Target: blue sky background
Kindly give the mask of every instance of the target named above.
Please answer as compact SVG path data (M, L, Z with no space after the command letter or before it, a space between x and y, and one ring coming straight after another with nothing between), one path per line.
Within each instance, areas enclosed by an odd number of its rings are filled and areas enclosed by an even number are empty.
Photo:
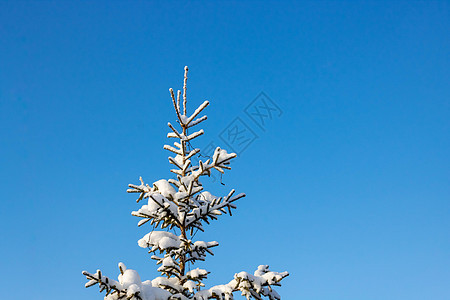
M211 100L204 134L195 146L214 140L223 145L218 135L238 116L259 136L233 163L233 170L223 177L224 186L212 181L206 187L215 195L225 194L231 188L247 194L232 217L224 216L196 238L220 241L214 257L199 265L211 271L208 286L228 282L236 271L253 271L260 264L269 264L272 269L292 273L278 290L283 299L347 300L396 299L450 299L450 159L450 76L450 3L446 1L232 2L136 2L2 1L0 5L0 113L1 265L2 299L102 299L96 288L85 289L81 270L95 271L98 267L114 279L118 274L117 264L120 260L149 280L157 276L155 264L137 242L150 228L137 228L137 219L129 214L138 208L134 195L126 194L127 183L137 183L140 175L148 182L171 177L165 149L167 121L176 121L167 88L182 88L183 66L190 65L188 96L191 111L205 99ZM282 116L274 116L261 131L243 111L262 90L283 110Z

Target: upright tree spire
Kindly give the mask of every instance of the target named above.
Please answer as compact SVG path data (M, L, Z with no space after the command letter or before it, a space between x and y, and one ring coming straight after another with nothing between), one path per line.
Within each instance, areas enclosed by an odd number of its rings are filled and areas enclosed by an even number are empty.
M129 184L127 192L140 194L136 202L146 201L139 210L133 211L132 215L141 218L138 227L148 223L162 229L174 229L179 235L166 231L151 231L138 241L139 246L148 249L152 259L159 265L158 270L163 276L142 282L137 272L126 268L123 263L119 263L119 281L112 280L102 275L100 270L93 274L83 271L88 280L86 287L99 284L100 291L106 291L106 300L130 299L148 300L197 299L233 299L233 292L238 291L248 299L266 296L270 299L281 299L273 289L288 273L271 272L266 265L260 265L253 275L246 272L237 273L229 283L201 290L204 286L203 281L210 272L197 268L186 273L186 265L205 260L207 254L213 255L211 248L218 246L218 242L192 241L194 229L204 231L203 224L217 219L217 216L228 213L231 215L231 210L236 208L234 202L246 195L242 193L236 195L233 188L226 196L217 197L206 191L199 180L201 176L209 176L214 169L222 173L226 170L230 170L229 163L237 155L217 147L211 159L193 165L190 159L201 151L199 149L187 150L186 144L205 133L202 129L189 134L188 129L199 124L207 119L206 115L199 117L200 113L210 104L205 100L191 115L187 115L187 75L188 69L186 65L183 86L183 108L180 107L181 90L178 90L176 99L173 89L169 89L170 94L180 128L178 131L169 121L168 126L171 130L166 137L178 139L172 145L164 145L164 149L170 151L169 162L175 167L169 171L175 174L177 179L162 179L155 182L150 186L140 178L140 185Z

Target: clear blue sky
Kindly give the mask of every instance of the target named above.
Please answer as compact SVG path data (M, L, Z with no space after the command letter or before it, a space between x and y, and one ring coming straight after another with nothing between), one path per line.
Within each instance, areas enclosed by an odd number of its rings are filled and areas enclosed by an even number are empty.
M157 276L154 263L136 241L150 228L137 228L137 219L129 214L138 207L134 195L126 194L127 183L137 183L140 175L148 182L170 177L167 153L161 148L166 141L167 121L176 121L167 88L182 88L183 66L190 65L189 94L191 111L205 99L210 101L205 135L195 147L212 140L229 149L218 136L237 117L258 136L235 161L232 171L223 177L224 186L212 181L206 187L217 196L233 188L248 195L240 201L233 217L224 216L196 237L221 243L204 265L211 272L207 285L229 282L235 272L254 269L260 264L268 264L275 270L292 273L278 290L283 299L331 300L450 299L450 122L450 5L449 1L249 2L136 2L2 1L0 5L0 111L1 265L2 299L102 299L95 288L85 289L81 271L101 269L115 279L119 260L139 271L145 280ZM263 90L282 111L260 128L245 113L245 108Z

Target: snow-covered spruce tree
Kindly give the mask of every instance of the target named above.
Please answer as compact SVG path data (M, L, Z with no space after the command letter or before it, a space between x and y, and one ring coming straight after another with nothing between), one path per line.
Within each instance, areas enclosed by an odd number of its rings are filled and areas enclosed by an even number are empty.
M123 263L119 263L120 274L117 281L104 276L99 269L95 273L81 272L89 279L85 286L89 287L98 284L101 292L106 291L105 300L129 299L150 300L195 299L233 299L233 292L239 291L248 299L262 299L263 295L271 299L281 299L272 286L279 286L282 279L288 276L287 272L278 273L270 271L267 265L260 265L252 275L246 272L236 273L229 283L204 289L203 281L210 272L197 268L186 272L186 265L205 260L207 253L212 254L211 248L218 246L218 242L192 241L194 229L203 231L203 224L216 219L218 215L225 214L235 208L234 202L246 194L235 195L234 189L225 197L216 197L204 190L199 180L201 176L209 176L213 169L223 173L225 169L229 170L230 161L235 155L217 147L211 159L192 165L190 158L199 153L201 149L188 150L191 141L204 133L202 129L189 134L188 130L207 119L207 116L197 117L210 102L205 101L188 117L186 106L187 102L186 97L187 67L185 67L182 108L180 104L182 91L178 91L176 99L172 89L169 90L181 130L177 130L171 123L167 123L172 131L166 137L178 139L173 147L166 144L163 148L175 154L168 160L175 167L170 171L177 175L177 179L159 180L150 185L145 184L140 177L140 185L130 184L127 192L140 194L137 202L144 200L145 204L137 211L132 212L132 215L141 218L137 226L141 226L149 222L154 227L160 227L166 231L151 231L138 241L140 247L149 249L149 253L159 253L150 257L159 265L158 271L164 276L142 282L137 272L131 269L127 269ZM173 228L179 235L169 232Z

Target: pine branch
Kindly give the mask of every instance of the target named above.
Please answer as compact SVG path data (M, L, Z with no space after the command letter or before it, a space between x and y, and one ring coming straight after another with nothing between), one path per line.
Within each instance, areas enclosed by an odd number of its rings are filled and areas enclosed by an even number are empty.
M148 219L152 219L158 222L163 221L165 227L174 225L181 228L181 222L178 217L173 210L172 206L174 202L167 199L162 195L158 191L156 188L152 188L147 185L143 184L142 178L140 178L141 182L140 186L129 184L130 189L127 190L127 192L132 193L141 193L141 194L137 201L138 202L144 198L149 198L157 205L158 209L157 211L149 211L148 206L144 205L142 208L137 211L133 211L131 215L135 216Z
M175 102L175 98L172 87L171 89L170 87L169 91L173 102L173 105L175 109L179 122L182 123L182 118L180 114L179 101L179 96L177 102Z
M207 116L205 116L207 115L203 116L189 123L188 128L190 128L194 126L199 124L204 121L207 120Z
M187 127L195 117L205 108L209 105L209 101L204 101L194 112L187 120L185 124ZM199 121L195 124L197 124L202 121Z
M101 292L106 291L106 297L110 294L116 296L116 299L130 299L143 300L140 295L140 291L133 293L128 293L127 289L121 287L121 284L114 280L112 280L105 276L104 277L99 269L94 275L86 271L81 272L89 281L85 285L86 288L90 287L98 283Z
M187 107L187 80L188 66L185 66L184 80L183 89L183 110L185 116L187 112L186 105Z
M272 300L280 300L281 298L275 290L270 286L280 286L279 282L284 278L288 276L289 272L271 272L267 265L260 265L253 275L246 272L242 272L235 274L234 279L225 285L214 286L207 290L203 290L198 292L194 295L193 299L198 300L215 299L224 300L233 299L233 292L240 291L242 296L244 296L248 299L254 298L257 299L262 299L262 296L265 296Z
M207 217L214 219L216 215L220 215L223 213L227 213L222 208L228 208L231 214L231 209L235 209L237 206L230 204L245 196L244 192L234 197L232 197L235 191L234 188L226 197L222 198L215 199L211 202L198 208L193 209L189 214L188 212L185 222L186 229L187 228L193 225L192 224L196 223L201 220L207 221Z

